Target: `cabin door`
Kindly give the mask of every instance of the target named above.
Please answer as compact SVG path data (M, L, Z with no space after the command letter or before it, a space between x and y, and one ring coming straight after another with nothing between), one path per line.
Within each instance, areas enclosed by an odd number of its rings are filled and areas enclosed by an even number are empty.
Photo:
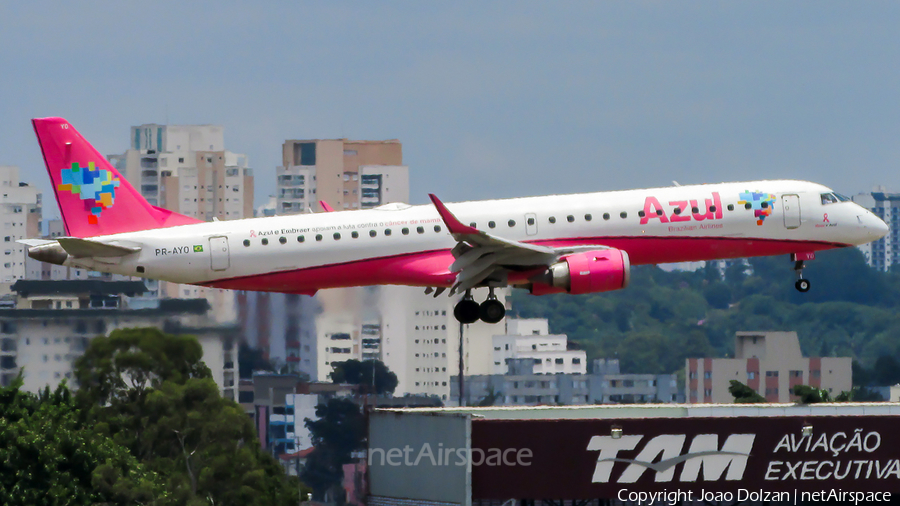
M800 227L801 221L799 195L783 195L782 200L784 216L784 223L786 228L793 229Z
M209 237L209 246L211 265L211 269L214 271L223 271L229 268L230 264L230 255L227 237L221 236L217 237Z

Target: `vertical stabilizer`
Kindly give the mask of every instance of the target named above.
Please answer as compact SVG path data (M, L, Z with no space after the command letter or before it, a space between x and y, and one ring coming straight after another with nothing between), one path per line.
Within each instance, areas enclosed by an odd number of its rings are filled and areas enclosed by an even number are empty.
M51 117L32 120L68 236L88 237L198 223L200 220L169 211L152 205L120 175L114 167L64 119Z

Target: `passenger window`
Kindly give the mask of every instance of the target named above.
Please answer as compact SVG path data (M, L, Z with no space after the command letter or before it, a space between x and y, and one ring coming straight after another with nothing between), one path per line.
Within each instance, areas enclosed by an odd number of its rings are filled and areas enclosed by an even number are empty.
M509 220L508 222L508 226L510 227L514 227L516 224L515 220Z
M385 229L384 234L386 236L390 236L391 234L391 229Z
M535 222L534 218L529 218L527 219L527 223L529 226L533 226L535 223Z
M728 203L727 208L729 211L733 211L734 210L734 206L733 204L729 204Z
M352 231L351 233L351 237L354 239L359 237L359 235L357 231Z
M283 236L279 238L279 242L282 244L286 244L287 240L285 236L284 238Z
M752 204L748 202L749 203L746 203L744 207L748 210L752 209Z
M250 241L246 239L243 241L243 245L246 247L249 247L250 245Z
M699 213L699 208L697 207L692 207L691 209L692 213Z
M401 231L403 235L408 235L409 233L409 229L405 227L401 230Z
M477 226L476 222L471 222L470 225L470 227L475 228L477 228Z
M334 240L340 240L341 238L341 234L339 233L334 233L333 236Z
M489 228L494 229L496 225L494 221L489 221L488 224Z
M439 225L435 225L434 228L435 232L439 233L440 231L441 233L441 227Z
M552 216L550 217L549 218L549 223L553 224L556 223L556 218Z
M765 202L765 201L761 203L761 208L763 208L764 209L769 207L769 206L768 202Z
M640 217L644 217L645 215L644 211L642 210L638 212L638 216Z
M300 243L303 243L305 241L305 237L302 235L301 235L297 237L297 241Z
M624 219L627 218L627 212L624 212L624 211L620 213L620 217Z
M316 241L321 241L323 238L324 237L320 234L317 234L315 237Z
M587 221L591 221L592 219L592 215L590 214L585 214L584 218L586 222Z
M417 233L422 234L424 233L424 227L420 226L418 226L417 229Z
M605 220L609 220L610 218L610 214L608 213L604 213L603 215L603 219Z
M370 230L369 234L371 238L372 237L376 237L377 236L377 232L374 230Z
M263 238L261 241L261 244L264 245L268 245L268 240L267 238Z
M574 216L570 215L568 217L567 215L567 220L569 223L573 223L575 219Z

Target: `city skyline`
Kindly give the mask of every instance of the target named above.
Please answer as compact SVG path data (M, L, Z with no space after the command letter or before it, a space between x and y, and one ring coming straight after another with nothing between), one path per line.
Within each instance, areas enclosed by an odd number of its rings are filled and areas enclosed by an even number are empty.
M679 4L491 4L351 6L299 4L265 7L229 3L184 5L164 2L149 8L111 3L59 7L47 12L26 4L6 8L0 32L5 47L28 48L5 53L0 60L15 78L0 84L0 89L10 100L0 130L0 164L22 166L23 177L47 193L46 178L28 121L32 116L65 115L107 155L127 148L129 127L146 123L223 125L228 147L247 155L257 179L256 206L275 193L275 172L285 139L399 139L406 147L403 159L417 174L410 182L411 203L425 203L427 192L438 190L447 201L667 185L783 177L814 180L848 193L870 190L873 184L898 185L890 175L896 163L897 103L892 98L899 71L889 64L900 54L900 42L893 34L900 12L890 3L821 7L809 4L743 3L717 9Z

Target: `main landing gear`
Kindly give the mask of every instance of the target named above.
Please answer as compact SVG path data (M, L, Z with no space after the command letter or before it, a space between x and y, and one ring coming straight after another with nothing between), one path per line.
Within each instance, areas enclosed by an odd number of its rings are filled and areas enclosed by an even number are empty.
M458 302L454 309L454 316L461 324L472 324L480 319L486 323L494 324L499 322L505 317L505 308L502 302L498 300L494 293L494 288L490 288L490 292L488 298L480 304L475 301L471 294L471 290L467 290L464 297Z
M806 260L811 260L815 258L813 254L795 254L791 256L794 263L794 270L797 276L797 280L795 283L795 288L800 292L804 293L810 291L810 280L803 278L802 271L805 267L804 262Z

